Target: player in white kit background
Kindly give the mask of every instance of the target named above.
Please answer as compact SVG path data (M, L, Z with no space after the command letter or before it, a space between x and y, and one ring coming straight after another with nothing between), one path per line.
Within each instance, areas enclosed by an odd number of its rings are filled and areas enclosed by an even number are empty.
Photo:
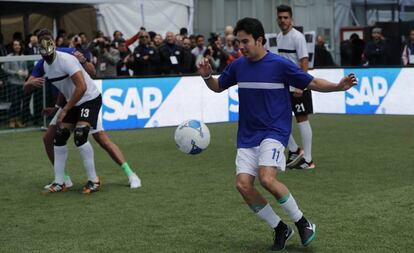
M236 172L236 187L247 204L256 215L265 221L275 232L274 242L271 247L271 251L282 251L285 247L286 241L290 239L294 233L293 229L280 218L260 192L256 190L254 182L257 176L261 185L275 197L280 206L295 224L299 233L303 245L307 246L315 239L317 226L306 219L288 188L277 177L279 171L285 171L285 162L284 149L288 142L291 131L292 119L289 86L293 86L302 90L307 88L323 92L341 91L346 90L357 84L356 77L352 74L345 77L338 83L332 83L326 80L312 77L289 60L269 52L264 48L265 40L264 29L260 21L254 18L245 18L238 21L233 33L240 40L240 50L244 55L229 64L218 79L212 77L212 69L207 59L202 60L198 68L200 74L209 88L215 92L221 92L234 85L238 85L239 103L239 117L237 139Z
M291 92L290 94L292 106L292 111L294 112L302 142L303 149L298 146L292 134L290 135L288 145L288 153L287 168L308 169L316 168L312 158L312 129L310 124L308 115L313 113L312 96L310 89L301 90L293 87L291 87ZM283 57L288 59L306 72L308 71L309 57L306 42L304 35L293 27L292 10L290 6L282 5L277 7L277 14L278 24L281 31L277 37L278 54Z
M89 131L96 128L99 112L102 104L102 100L100 92L94 84L93 81L83 68L75 57L69 54L56 51L56 47L53 38L48 31L39 34L40 53L44 61L43 65L45 74L45 79L56 87L65 98L67 102L58 115L56 120L57 130L54 139L54 163L55 179L51 186L43 192L49 193L67 191L64 181L64 173L68 152L67 142L72 130L74 133L74 141L81 155L87 174L88 180L83 189L83 193L91 193L100 190L100 182L95 170L93 149L88 140Z
M131 169L119 147L114 143L111 140L104 130L102 124L101 114L99 114L98 120L96 128L90 131L90 133L98 143L120 167L128 177L129 183L131 188L137 188L141 187L141 181L137 174ZM57 117L60 112L62 107L66 104L65 98L59 93L55 108L45 108L44 110L47 115L55 114L49 125L48 129L43 138L43 140L46 152L51 163L54 164L54 148L53 142L56 131L56 125ZM31 74L31 75L25 83L25 89L29 89L33 86L38 87L42 87L44 84L44 60L40 60L35 66ZM88 58L74 48L57 48L57 51L63 52L74 55L89 75L92 76L95 74L95 68ZM73 186L73 183L70 177L65 173L64 178L65 186L68 188ZM47 33L52 36L49 30L41 30L40 33ZM51 184L46 184L45 189L49 188Z

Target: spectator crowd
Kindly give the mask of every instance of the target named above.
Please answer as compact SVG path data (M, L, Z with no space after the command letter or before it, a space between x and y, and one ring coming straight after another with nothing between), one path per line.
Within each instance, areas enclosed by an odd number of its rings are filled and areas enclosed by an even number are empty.
M186 28L181 28L178 34L171 32L166 32L165 36L152 31L148 31L143 27L133 36L129 38L124 38L122 32L116 30L111 37L107 36L102 32L98 31L93 39L88 38L85 33L68 34L63 30L59 30L56 40L57 47L71 47L82 53L88 61L93 63L96 69L96 78L166 75L181 75L197 73L197 64L204 58L208 58L215 74L221 72L230 63L242 55L239 48L240 42L233 36L233 27L227 26L222 37L212 32L207 40L203 35L189 35ZM26 61L4 62L0 69L0 101L8 101L10 105L7 116L10 128L20 128L25 126L25 122L31 119L36 126L41 123L42 99L42 89L33 89L28 92L23 92L23 85L33 69L34 62ZM356 34L352 34L349 39L342 42L340 48L341 66L377 66L388 65L387 59L391 52L390 47L383 35L381 28L373 28L371 41L364 41ZM0 33L0 56L31 55L39 54L36 31L24 40L21 32L14 33L11 43L3 45L3 37ZM334 66L335 64L325 45L323 36L317 36L315 48L315 67L322 66ZM405 65L414 65L414 29L412 29L401 53L401 63ZM28 115L30 99L34 99L32 113ZM132 51L132 45L137 45Z

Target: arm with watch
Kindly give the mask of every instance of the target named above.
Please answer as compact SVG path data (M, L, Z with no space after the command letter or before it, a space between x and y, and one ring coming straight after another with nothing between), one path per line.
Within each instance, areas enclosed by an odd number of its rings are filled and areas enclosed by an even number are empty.
M213 91L218 93L223 91L225 89L220 88L217 78L212 77L212 73L213 71L208 59L206 58L205 58L199 63L198 67L198 71L202 78L203 78L209 89Z

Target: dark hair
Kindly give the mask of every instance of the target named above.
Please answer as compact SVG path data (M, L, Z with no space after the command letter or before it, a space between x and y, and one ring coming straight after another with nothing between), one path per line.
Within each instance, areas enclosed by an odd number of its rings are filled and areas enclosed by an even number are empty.
M200 38L203 38L204 40L204 36L201 34L200 34L195 37L196 41Z
M15 40L19 40L23 41L23 34L20 32L14 32L12 37L14 41Z
M120 30L116 30L113 32L113 36L115 36L115 34L119 32L121 35L122 36L123 35L122 32L118 31Z
M39 42L44 38L42 37L48 37L53 39L53 36L51 31L45 28L40 30L39 31L37 34L37 35Z
M351 40L358 39L359 39L359 35L356 33L352 33L350 37Z
M239 31L243 31L248 34L251 34L256 41L259 37L263 38L262 44L263 46L266 42L264 29L262 24L258 19L254 18L247 17L247 18L240 19L237 23L235 28L234 29L233 34L236 36Z
M20 55L24 54L25 48L23 41L19 39L13 39L12 42L13 45L15 41L16 42L17 42L19 43L21 48L19 54ZM13 50L14 52L14 49Z
M286 12L288 12L291 18L293 15L292 10L290 6L286 5L279 5L277 8L277 13Z
M157 34L153 31L149 31L148 34L151 40L153 40L156 35Z
M183 27L181 28L180 29L180 35L184 35L188 34L188 32L187 28Z

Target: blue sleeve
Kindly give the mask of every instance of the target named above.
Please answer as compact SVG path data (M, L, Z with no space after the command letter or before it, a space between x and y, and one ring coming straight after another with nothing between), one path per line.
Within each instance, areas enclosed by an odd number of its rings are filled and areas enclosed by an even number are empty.
M218 80L219 86L220 88L224 90L227 89L232 86L237 84L237 80L236 79L234 61L228 65L223 71Z
M65 48L62 47L55 49L60 52L63 52L68 53L73 55L75 51L75 48Z
M286 84L302 90L306 89L309 84L313 79L314 77L304 71L292 62L286 59L285 64L284 79Z
M44 65L44 60L42 59L41 61L40 59L34 67L32 71L31 75L35 77L43 77L45 73L44 72L43 63Z

